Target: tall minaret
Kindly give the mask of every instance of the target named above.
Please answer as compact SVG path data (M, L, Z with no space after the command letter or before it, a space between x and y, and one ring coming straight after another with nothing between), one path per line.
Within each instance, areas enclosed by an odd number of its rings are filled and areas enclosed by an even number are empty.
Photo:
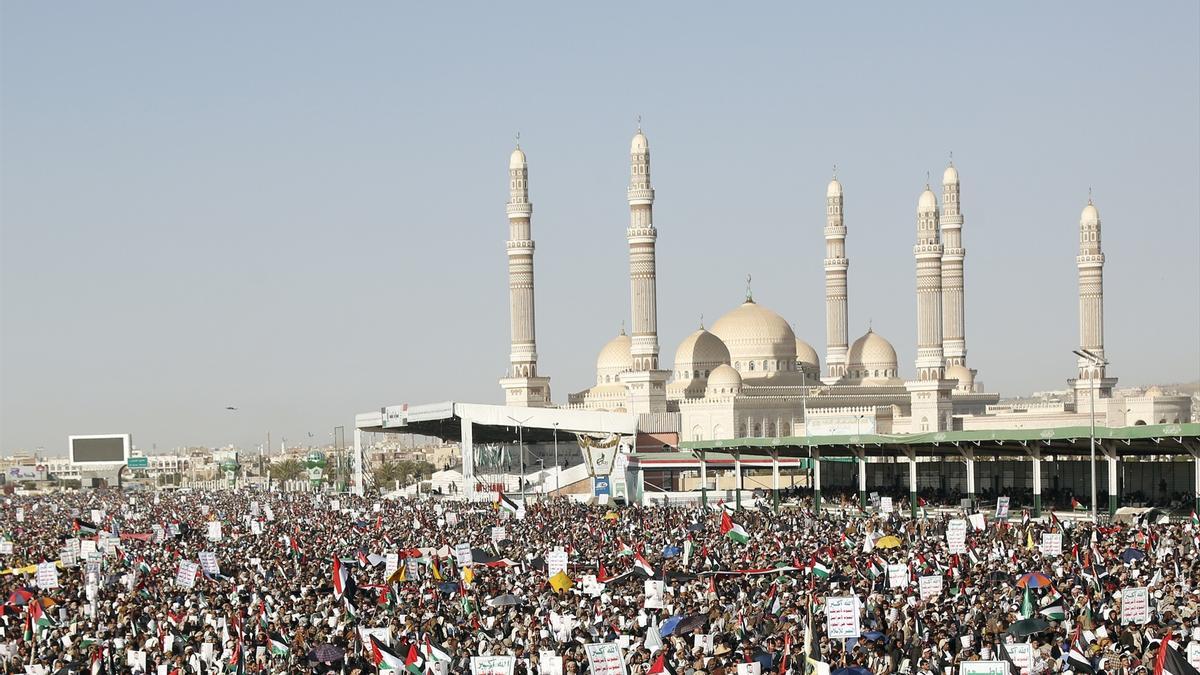
M848 262L845 248L846 230L843 218L843 193L842 186L836 177L836 166L834 176L827 186L827 218L824 234L826 245L826 252L824 261L825 279L827 343L826 361L828 369L827 383L832 384L846 375L848 344L848 306L847 284Z
M540 407L550 404L549 377L538 377L535 325L534 268L533 264L534 242L531 237L531 221L532 207L528 197L528 167L525 154L518 145L511 155L509 164L510 196L506 208L509 221L509 238L506 244L509 274L510 318L510 368L506 377L499 381L505 392L505 405Z
M960 189L958 172L951 161L943 176L943 212L940 222L941 233L944 250L941 260L942 336L945 366L966 366L964 298L964 266L965 250L962 245L961 229L964 221L960 208ZM972 382L959 382L959 388L969 390L974 382L971 376Z
M944 379L945 368L942 341L942 262L943 246L940 240L938 207L935 195L928 185L919 198L917 220L917 242L913 249L916 262L917 319L917 380L906 385L911 395L912 432L948 430L952 427L950 393L954 383Z
M1098 211L1090 198L1082 212L1079 227L1079 254L1077 258L1079 306L1079 339L1081 348L1104 360L1103 311L1103 268L1105 260L1101 244L1101 223ZM1100 400L1111 398L1116 379L1107 377L1103 363L1097 364L1085 358L1077 359L1078 377L1075 382L1076 406L1079 412L1090 412L1091 395L1088 388L1094 388L1098 412L1104 408Z
M665 383L669 373L658 369L659 348L657 334L656 287L656 255L655 251L657 232L653 222L654 191L651 184L649 142L639 126L631 144L631 177L627 193L631 220L626 234L629 247L632 318L632 371L623 375L621 379L628 384L629 410L636 413L666 412Z

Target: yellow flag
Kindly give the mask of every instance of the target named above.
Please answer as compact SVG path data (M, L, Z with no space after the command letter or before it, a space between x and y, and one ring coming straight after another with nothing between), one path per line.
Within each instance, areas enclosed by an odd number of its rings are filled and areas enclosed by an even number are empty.
M574 584L573 580L563 571L560 571L549 579L549 583L555 592L563 592L570 589Z
M1031 551L1035 548L1034 539L1033 541L1032 535L1030 530L1027 530L1027 549Z
M473 581L475 575L471 566L467 566L462 569L461 577L462 576L463 583L469 586Z

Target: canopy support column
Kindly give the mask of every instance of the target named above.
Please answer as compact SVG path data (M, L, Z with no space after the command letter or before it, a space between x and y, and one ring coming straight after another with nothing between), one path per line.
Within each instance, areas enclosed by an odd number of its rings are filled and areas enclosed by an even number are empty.
M461 417L461 452L464 495L469 502L476 497L476 484L474 472L473 425L471 418Z
M772 491L773 509L776 514L779 512L780 501L779 497L780 483L780 477L779 454L778 450L773 450L771 454L772 462Z
M916 451L909 446L905 446L904 451L908 460L909 468L910 516L914 519L918 517L919 509L919 504L917 492L917 474Z
M867 504L867 465L865 457L865 450L859 449L856 453L858 472L858 487L860 508L865 511Z
M973 450L969 448L960 448L960 452L964 458L966 473L966 487L967 497L973 510L976 506L976 487L975 458Z
M698 453L700 464L701 496L701 504L703 507L707 507L707 465L705 457L705 451L701 450Z
M353 443L353 466L352 470L353 484L353 491L356 496L362 497L364 493L364 475L362 437L362 431L356 427L354 430Z
M814 513L819 515L821 511L821 473L820 450L816 448L810 448ZM1197 461L1197 474L1200 478L1200 458ZM1197 488L1197 502L1200 503L1200 488Z
M741 509L741 496L743 485L743 479L740 455L740 451L735 450L734 454L735 464L735 508L739 510Z
M1041 463L1041 455L1040 450L1034 449L1027 450L1031 458L1033 502L1033 518L1040 518L1042 514L1042 486Z
M1115 517L1119 502L1117 478L1118 477L1119 459L1117 448L1112 442L1098 442L1098 446L1106 457L1107 461L1108 476L1107 481L1108 503L1108 513L1110 521Z

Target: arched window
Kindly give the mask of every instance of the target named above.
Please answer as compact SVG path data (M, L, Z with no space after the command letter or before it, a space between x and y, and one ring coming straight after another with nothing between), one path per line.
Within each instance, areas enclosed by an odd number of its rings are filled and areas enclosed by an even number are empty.
M695 370L694 372L693 370L693 376L694 378L698 378L700 377L700 373L699 370Z
M748 362L748 367L749 371L754 371L755 369L755 364L753 361L749 361L751 362Z
M927 417L922 417L921 422L921 431L928 431L928 421Z
M704 371L704 376L705 378L709 377L710 373L709 369Z
M741 366L740 361L734 361L734 369L740 372L741 370Z

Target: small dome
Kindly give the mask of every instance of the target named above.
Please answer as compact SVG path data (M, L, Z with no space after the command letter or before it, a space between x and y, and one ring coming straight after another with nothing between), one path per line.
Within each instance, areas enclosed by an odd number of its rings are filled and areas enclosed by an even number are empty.
M963 365L951 365L945 369L945 378L959 381L955 388L962 391L969 391L973 390L973 380L974 376L970 369Z
M512 153L510 157L510 169L515 169L526 168L527 166L526 155L518 146Z
M1089 201L1081 213L1080 222L1081 225L1094 225L1099 223L1099 214L1094 204Z
M633 363L631 352L631 338L623 332L604 345L597 358L596 366L599 375L615 375L632 369Z
M648 140L640 128L634 136L631 143L631 154L636 153L645 153L648 149Z
M1143 394L1143 396L1151 398L1165 396L1163 391L1158 385L1153 385L1146 390Z
M959 184L959 176L956 168L951 164L945 169L943 176L943 185L955 185Z
M936 210L937 206L936 198L933 192L927 187L920 195L918 207L918 213L924 213Z
M794 367L796 356L796 337L790 325L778 314L750 300L724 315L713 324L711 332L719 338L729 350L730 358L737 368L746 372L754 369L755 377L762 376L770 377L779 372L790 372Z
M859 338L850 346L847 356L847 378L854 381L871 380L881 381L898 379L898 360L894 347L884 338L870 330L866 334Z
M827 197L835 197L842 196L843 192L841 183L834 177L829 183L827 189Z
M701 328L685 338L678 347L675 354L675 364L676 370L694 370L693 366L707 366L707 368L701 367L700 370L710 370L721 364L730 364L730 352L723 342L715 335L706 330Z
M815 349L810 344L798 338L795 340L796 346L796 360L801 363L814 367L819 373L820 365L819 357Z
M723 387L727 388L740 389L742 383L742 379L739 373L732 367L726 364L723 364L712 371L707 382L707 389L710 390Z

